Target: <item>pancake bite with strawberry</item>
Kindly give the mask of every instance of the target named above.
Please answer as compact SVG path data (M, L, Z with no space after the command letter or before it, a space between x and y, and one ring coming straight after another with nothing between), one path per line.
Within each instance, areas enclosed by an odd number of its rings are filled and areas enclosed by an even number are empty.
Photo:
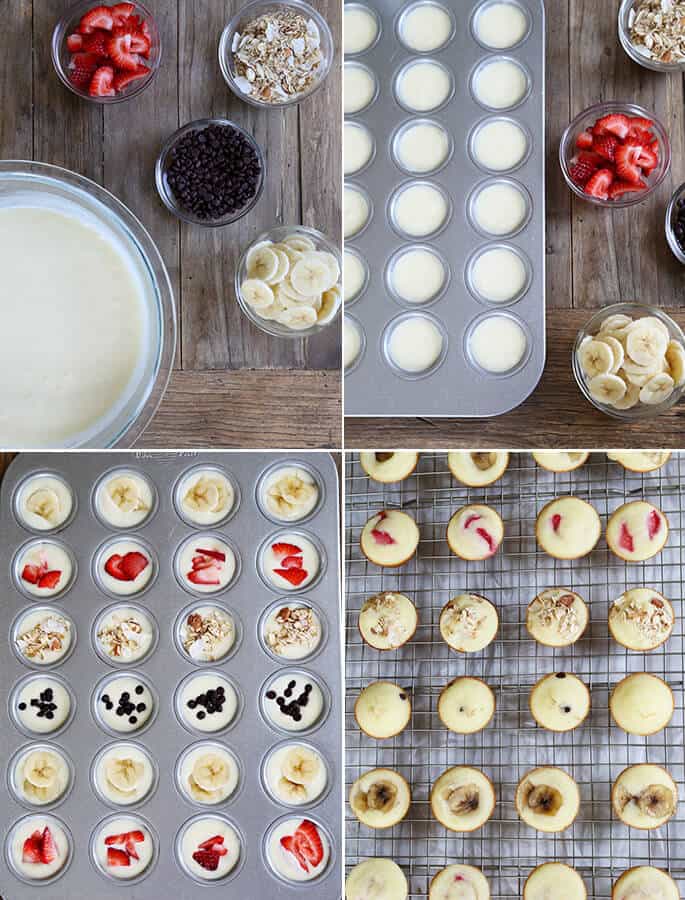
M151 866L155 853L154 839L150 830L142 818L131 816L119 817L114 815L103 823L94 839L93 854L96 862L101 871L111 877L125 880L138 878Z
M362 552L370 562L383 567L398 567L405 564L416 552L419 541L419 529L414 519L404 511L388 509L380 511L369 519L363 528L360 539L360 545Z
M98 575L103 588L110 593L118 595L130 595L141 592L148 584L152 577L154 568L149 550L140 542L132 540L124 540L111 543L100 553L97 564Z
M646 501L633 501L618 508L611 516L607 525L607 544L614 554L628 562L643 561L653 557L662 550L668 538L669 526L665 514L652 504Z
M243 852L241 836L229 820L220 815L199 815L184 825L178 839L177 851L181 864L191 876L200 881L214 881L225 878L233 872L240 861Z
M66 866L71 854L71 848L65 829L60 821L52 816L27 816L15 825L8 840L8 857L12 866L19 875L30 882L42 882L54 878Z
M276 825L269 837L267 848L268 860L277 877L289 882L306 882L318 878L328 866L331 853L329 840L321 825L309 819L289 818Z
M184 587L195 593L215 593L224 589L230 584L236 574L237 562L234 551L224 540L211 534L199 534L186 540L177 553L176 568L178 578Z
M455 512L448 523L447 532L447 541L452 553L468 561L484 560L492 556L498 551L504 536L504 526L501 518L495 510L486 505L469 505L461 508Z
M261 554L261 564L263 576L269 586L278 590L293 591L305 588L319 575L322 562L320 553L313 541L300 532L282 532L274 536L263 548Z
M573 496L558 497L544 506L537 516L535 533L538 545L551 556L560 559L578 559L590 553L598 542L601 532L601 523L598 513L589 503Z
M65 590L71 581L74 571L74 566L71 555L64 546L53 541L38 541L29 545L21 552L17 562L17 574L22 590L35 597L53 597Z

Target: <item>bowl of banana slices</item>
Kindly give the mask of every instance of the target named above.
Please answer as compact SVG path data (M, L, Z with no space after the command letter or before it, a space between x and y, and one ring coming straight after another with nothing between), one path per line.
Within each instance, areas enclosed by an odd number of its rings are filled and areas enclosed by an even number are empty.
M242 311L260 329L272 335L285 338L306 337L321 332L339 316L342 296L340 251L324 235L314 229L303 226L278 226L256 238L243 253L236 271L235 292Z
M595 314L579 332L573 350L573 372L581 391L594 406L609 416L625 420L653 418L671 408L682 396L685 390L685 335L677 323L661 310L636 303L619 303L604 308Z

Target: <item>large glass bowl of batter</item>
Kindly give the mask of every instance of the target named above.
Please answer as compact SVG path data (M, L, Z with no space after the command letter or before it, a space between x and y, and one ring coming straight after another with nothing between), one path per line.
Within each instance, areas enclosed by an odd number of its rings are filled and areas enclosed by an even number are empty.
M118 296L126 299L129 284L134 290L127 340L133 343L120 351L128 353L126 366L119 364L119 351L113 336L125 318L122 305L119 322L112 318L117 311L107 306L107 271L93 279L87 301L78 310L72 293L62 293L50 283L49 252L35 246L35 268L45 265L46 302L44 322L35 322L36 338L16 311L21 302L21 277L13 293L6 281L5 309L0 295L7 371L0 364L0 448L124 448L134 446L160 404L172 370L176 337L176 313L171 283L160 252L141 222L114 196L95 183L75 173L39 162L0 160L0 211L30 209L40 219L44 211L76 220L73 236L92 235L95 246L112 255L124 274ZM60 425L59 416L41 431L41 409L45 420L62 402L65 413ZM83 401L76 411L64 401L71 391ZM84 347L67 347L71 337L78 341L81 324ZM84 273L73 271L74 284L82 288ZM50 362L36 357L50 348ZM12 321L23 329L21 335L12 332ZM46 324L51 322L52 333L46 336ZM59 225L59 219L53 217L52 226ZM102 342L91 337L102 334Z

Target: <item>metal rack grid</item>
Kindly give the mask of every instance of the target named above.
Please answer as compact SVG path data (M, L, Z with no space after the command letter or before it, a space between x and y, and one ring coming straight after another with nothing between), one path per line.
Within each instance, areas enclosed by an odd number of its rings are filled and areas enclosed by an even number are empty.
M627 765L648 761L667 767L685 797L684 629L682 621L685 457L676 453L662 470L644 475L633 474L595 453L580 470L556 475L538 467L529 454L512 454L505 477L487 488L469 489L453 480L444 454L424 453L413 476L396 485L379 485L365 475L355 454L346 457L346 685L346 790L363 771L382 765L399 770L412 785L412 805L404 822L380 832L362 826L346 806L346 856L348 868L365 858L382 856L394 859L408 875L411 898L426 897L430 878L444 866L458 861L479 866L489 879L493 898L520 897L527 874L543 861L562 860L579 869L592 898L611 898L611 883L630 865L649 864L668 869L685 897L685 823L680 812L665 826L652 832L632 830L613 817L610 801L611 783ZM661 554L646 563L626 564L613 555L602 539L589 557L575 561L556 560L538 549L533 532L538 510L552 498L572 493L594 504L605 527L608 515L625 501L645 496L665 512L671 526L668 542ZM526 771L538 765L556 765L570 772L579 784L582 802L576 822L565 832L546 836L521 823L512 802L517 782ZM446 768L460 763L482 768L495 784L498 802L492 818L478 831L462 835L450 833L432 817L428 798L432 784ZM646 654L630 652L611 639L607 625L609 604L626 589L641 585L655 587L672 601L677 618L673 634L664 646ZM640 671L661 675L673 688L677 704L671 724L659 734L646 738L629 735L612 724L608 708L610 688L628 673ZM583 638L569 648L547 648L531 639L525 627L526 606L540 590L563 585L579 593L588 603L591 621ZM537 727L528 708L529 689L543 675L553 671L575 672L591 689L592 709L584 724L570 733L556 734ZM480 654L456 654L442 641L438 627L439 612L450 597L468 591L482 593L497 605L501 628L495 641ZM358 612L366 597L383 590L401 590L413 599L419 611L419 627L413 639L399 651L380 653L362 642L357 626ZM415 517L422 535L417 556L398 570L383 569L368 562L359 549L360 532L369 517L384 507L405 509ZM361 687L380 678L395 681L411 691L413 711L410 727L389 741L375 741L362 734L354 721L353 706ZM467 563L452 555L444 538L448 520L457 507L476 501L493 505L505 522L504 547L489 561ZM462 736L448 732L437 716L437 697L447 682L464 673L482 678L496 691L497 711L491 724L479 734Z

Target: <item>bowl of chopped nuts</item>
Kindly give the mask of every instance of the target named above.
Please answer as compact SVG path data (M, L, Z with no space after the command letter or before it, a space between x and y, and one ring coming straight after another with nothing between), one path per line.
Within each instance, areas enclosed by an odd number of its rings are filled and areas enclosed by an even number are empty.
M685 0L622 0L618 15L618 32L621 45L631 59L646 68L658 72L669 72L685 70Z
M223 76L232 91L241 99L260 108L282 108L297 104L309 96L321 86L330 70L335 52L332 33L326 21L319 12L302 0L285 0L279 3L272 0L254 0L245 5L223 30L219 45L219 62Z

